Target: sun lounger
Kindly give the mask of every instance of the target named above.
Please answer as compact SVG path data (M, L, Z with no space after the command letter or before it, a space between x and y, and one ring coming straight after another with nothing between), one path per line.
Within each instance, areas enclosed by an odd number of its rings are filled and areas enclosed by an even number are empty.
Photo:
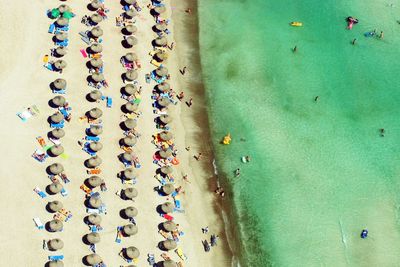
M67 47L69 43L68 39L67 39L63 41L56 41L55 44L56 45L63 47Z
M64 258L64 256L62 255L50 255L52 256L48 256L48 259L52 261L54 261L63 260Z
M59 94L66 94L66 90L52 90L52 93Z
M68 191L63 187L60 193L62 193L60 194L64 197L68 196Z
M162 63L155 61L157 60L152 59L150 62L151 64L157 67L161 67L162 65Z
M126 180L122 179L122 184L133 185L137 183L137 182L136 178L134 178L130 180Z
M61 144L61 140L59 139L51 138L50 136L49 140L55 145L60 145Z
M92 251L90 252L96 253L96 244L90 244L89 249Z
M48 33L53 33L55 29L55 24L53 23L51 24L50 24L49 28Z
M79 35L81 35L81 37L89 38L88 37L88 33L87 35L88 31L86 32L81 31L80 30Z
M170 256L164 252L164 254L163 252L160 256L166 261L171 260Z
M175 200L175 206L178 210L179 208L180 210L181 206L180 200Z
M56 27L56 30L59 31L68 31L69 30L69 26L67 25L66 25L62 27Z
M32 155L33 158L42 163L46 161L45 160L49 157L48 156L46 153L39 149L36 149L34 153Z
M89 38L85 37L81 37L82 42L83 41L88 45L92 44L91 43Z
M112 107L112 98L111 97L107 97L107 107L110 108Z
M122 237L122 233L121 232L122 228L123 227L119 226L117 228L117 233L115 241L117 243L121 243L122 239L121 241Z
M165 219L169 221L172 221L174 219L171 215L165 214L160 215Z
M34 218L33 219L33 220L37 228L40 230L44 229L44 226L40 219L41 218L36 217Z
M59 174L59 175L62 181L66 184L70 182L70 181L66 174L62 173Z
M99 225L91 225L90 227L90 231L94 233L98 232L104 229Z
M59 110L66 120L70 115L67 109L61 109Z
M53 128L64 128L64 121L63 121L59 123L50 123L50 127Z
M169 237L169 233L165 231L164 231L161 229L160 228L159 233L166 239L170 238Z
M43 137L41 136L37 136L36 139L40 145L41 146L43 147L46 146L46 143Z
M84 184L83 183L80 187L80 189L82 189L87 195L91 195L89 194L93 191L91 189Z
M85 58L89 57L88 56L85 50L83 49L80 50L80 51L83 57Z
M98 141L101 139L97 136L87 136L86 135L85 140L92 141Z
M183 260L187 260L187 256L184 254L182 249L180 248L176 248L178 249L175 249L176 254Z
M92 57L90 58L99 59L103 56L102 55L101 53L97 53L90 56Z
M154 254L150 254L149 252L148 257L147 261L149 262L149 265L154 266L156 263L155 259Z
M98 168L94 169L91 169L86 172L89 174L100 174L101 173L101 169L96 169Z

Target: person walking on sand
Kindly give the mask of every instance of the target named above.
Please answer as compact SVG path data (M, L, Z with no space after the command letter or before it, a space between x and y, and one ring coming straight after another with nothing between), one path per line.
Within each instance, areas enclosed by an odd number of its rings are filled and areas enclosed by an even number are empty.
M180 71L182 75L185 75L187 67L185 67L187 66L183 67L182 71L181 69Z
M186 102L187 106L190 107L192 106L193 102L193 98L190 98L189 101Z
M198 153L198 155L193 157L198 161L200 161L201 157L202 157L202 153Z
M209 227L207 226L203 228L202 227L202 232L203 234L207 234L209 231Z
M178 96L177 95L178 100L180 100L181 101L184 97L184 92L182 92L184 91L180 92Z
M316 102L319 100L319 96L316 96L314 99L315 103Z

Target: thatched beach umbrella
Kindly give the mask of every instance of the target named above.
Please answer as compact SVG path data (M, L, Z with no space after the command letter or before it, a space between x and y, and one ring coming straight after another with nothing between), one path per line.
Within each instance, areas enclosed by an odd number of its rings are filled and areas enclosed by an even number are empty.
M135 259L139 257L140 256L140 252L139 251L136 247L132 246L131 246L125 249L125 256L129 259Z
M166 261L162 261L162 267L177 267L176 261L175 263L173 260L164 260Z
M54 114L50 117L50 120L55 123L59 123L64 120L64 116L59 112L58 112Z
M103 131L102 127L100 126L92 125L91 127L90 125L89 132L91 135L96 136L100 135Z
M58 95L59 96L55 96L54 99L53 97L51 101L55 106L60 107L65 105L66 101L65 97Z
M136 3L136 0L124 0L125 4L128 5L132 5Z
M163 92L169 91L170 89L170 84L166 82L163 82L157 85L157 89Z
M102 261L101 257L97 254L91 254L86 256L86 262L92 266L98 264L102 262Z
M132 34L136 32L137 31L137 27L133 25L129 25L125 26L122 30L124 32L129 33L127 34Z
M100 82L104 81L104 75L101 73L95 73L91 75L92 80L96 82Z
M122 194L125 198L129 199L133 199L133 198L137 197L138 193L138 191L134 188L130 187L132 188L127 188L123 190L122 189Z
M125 13L125 17L126 17L130 19L134 17L135 16L137 16L138 12L134 9L128 9Z
M167 25L164 23L157 23L155 26L156 30L161 31L159 32L164 31L167 29Z
M158 117L160 118L159 119L162 123L167 124L171 122L172 121L172 117L168 115L162 115Z
M94 156L94 157L89 158L87 161L88 166L93 168L98 166L102 163L102 159L98 156Z
M95 244L100 242L101 238L100 239L100 234L98 233L90 233L85 236L85 237L87 241L91 244Z
M48 267L64 267L64 263L61 261L56 260L54 261L49 261L47 264Z
M54 67L59 70L61 70L67 67L67 65L66 61L62 60L58 60L54 63Z
M167 195L169 195L175 191L175 188L173 184L168 183L168 184L163 185L162 187L162 191Z
M103 204L101 198L99 197L92 197L94 196L90 197L88 202L91 207L96 209L97 208L98 208Z
M96 24L101 22L103 18L102 17L102 16L96 13L95 13L90 16L90 20L95 23L96 23Z
M128 102L124 105L124 109L129 113L131 113L137 111L139 106L137 105L139 104Z
M164 131L159 134L159 135L162 140L167 141L168 141L173 139L173 135L172 133L167 131Z
M100 142L94 141L96 142L91 142L89 145L90 150L95 151L93 152L97 152L100 151L103 147L102 143Z
M94 188L101 185L103 181L102 180L100 177L96 176L92 176L87 179L87 183L88 183L90 187Z
M128 136L124 138L123 137L122 141L125 146L129 146L130 147L136 144L137 143L137 139L133 136Z
M67 48L65 47L57 47L55 51L56 54L60 56L63 56L67 54Z
M63 229L63 225L62 221L58 220L55 219L55 220L50 221L48 225L50 230L55 232L56 231L61 231Z
M165 97L160 98L157 102L158 104L159 105L162 107L166 107L169 106L170 102L171 103L169 99Z
M133 168L127 168L129 169L125 169L123 172L123 177L128 180L134 179L137 175Z
M51 132L51 136L57 139L59 139L65 136L65 131L63 129L57 128L55 130L54 128Z
M59 89L57 90L61 90L65 89L67 84L65 79L59 78L55 80L54 79L53 84L54 88Z
M64 32L59 32L61 33L56 33L55 36L56 39L60 41L63 41L67 39L68 38L68 34Z
M90 214L87 219L88 219L88 222L93 225L98 225L100 224L102 220L100 215L96 214Z
M48 247L50 250L55 251L63 248L64 246L64 244L62 240L57 238L56 239L52 239L47 242Z
M131 84L127 84L124 88L123 90L124 94L129 95L127 96L131 95L134 95L138 90L136 85Z
M58 201L53 201L48 203L48 207L52 212L56 212L62 209L63 207L63 206L62 202Z
M160 67L156 69L155 72L157 76L162 77L168 75L168 69L164 67Z
M163 37L157 37L154 41L154 43L157 45L155 46L159 46L162 47L167 45L168 41L166 37L162 36Z
M61 17L56 20L56 24L63 27L64 26L65 26L69 24L69 20L68 19L64 17Z
M126 162L132 162L133 160L133 155L131 153L125 152L122 154L122 159Z
M123 227L123 233L128 236L130 236L135 235L138 231L138 227L136 225L132 224L128 224Z
M164 6L158 6L154 8L153 11L157 14L161 14L165 12L166 11L166 7Z
M137 71L132 69L133 70L130 70L125 73L125 77L128 81L132 81L138 78L138 74Z
M89 94L89 98L92 100L96 101L101 99L102 98L102 94L101 91L97 90L92 90Z
M173 203L169 202L166 202L161 205L161 210L165 213L171 213L173 212L175 207Z
M69 12L73 11L72 10L68 5L63 4L59 6L58 9L60 13Z
M49 166L49 170L52 174L56 175L64 171L64 168L62 164L58 163L54 163Z
M162 243L162 247L167 250L172 250L176 248L177 246L177 244L175 240L167 239L169 240L164 240Z
M91 29L93 30L90 31L90 35L96 38L97 38L103 35L103 30L98 26L95 27Z
M155 54L155 58L158 62L162 62L168 58L168 54L164 52L158 52Z
M101 117L103 113L101 109L97 108L92 108L89 112L89 116L94 119L97 119Z
M137 44L138 42L137 38L133 37L134 36L130 36L126 38L126 42L129 46L133 46Z
M100 8L101 4L102 3L98 0L92 0L90 4L91 8L94 10L96 10Z
M64 154L64 148L60 145L55 145L50 148L50 153L55 156L58 156L62 154L63 152Z
M51 193L56 194L62 191L63 187L61 183L57 182L53 182L55 183L50 184L48 188Z
M126 61L131 62L132 62L138 59L138 57L136 53L130 52L128 53L124 56L124 57Z
M91 66L94 68L98 68L102 66L103 64L103 60L101 59L95 58L97 59L92 59L89 61Z
M177 229L177 225L172 221L166 221L164 222L163 222L162 226L165 231L169 232L176 231Z
M131 129L130 130L135 128L137 125L137 124L136 120L132 119L128 119L124 121L124 125L127 129Z
M160 170L163 174L167 174L167 175L172 173L173 172L173 168L170 166L163 166Z
M168 149L163 149L159 151L159 155L163 158L165 159L171 157L172 155L172 151L169 147Z
M97 43L93 44L90 47L90 51L94 53L101 53L103 49L102 45Z
M134 207L131 206L124 209L124 211L125 215L129 218L132 218L137 216L138 212L138 210Z

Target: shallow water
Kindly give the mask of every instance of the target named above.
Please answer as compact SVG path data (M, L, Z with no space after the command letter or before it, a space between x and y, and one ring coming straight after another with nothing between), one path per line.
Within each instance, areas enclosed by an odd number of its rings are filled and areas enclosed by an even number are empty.
M393 1L394 7L383 1L305 1L239 0L201 0L199 4L201 57L207 91L212 132L216 150L218 167L227 174L227 180L232 186L236 222L239 226L242 266L397 266L400 259L400 237L398 217L399 201L399 163L400 127L399 123L400 99L399 62L400 26L396 21L400 16L400 3ZM345 19L349 14L361 20L352 30L347 30ZM375 29L384 31L384 39L364 37L364 33ZM218 144L228 131L234 139L229 147ZM371 234L365 241L359 238L360 231L367 226ZM247 164L241 163L240 157L249 154L253 160ZM303 21L304 27L290 27L290 21ZM232 171L241 168L240 178L234 178ZM385 128L385 137L380 137L379 128ZM350 45L353 38L357 39L356 46ZM295 45L299 49L295 54L291 51Z

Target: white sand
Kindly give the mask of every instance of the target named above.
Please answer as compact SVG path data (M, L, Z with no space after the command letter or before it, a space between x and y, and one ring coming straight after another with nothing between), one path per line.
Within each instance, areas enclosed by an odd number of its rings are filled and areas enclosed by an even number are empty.
M0 197L2 216L0 223L1 235L0 266L44 266L48 255L64 254L66 266L83 266L82 258L91 252L82 241L82 236L90 232L82 219L87 215L83 203L85 194L78 188L87 177L83 161L89 157L77 144L84 134L87 124L78 121L78 117L91 108L97 106L103 109L104 133L100 136L105 148L98 153L103 160L101 177L106 180L108 191L101 194L109 212L103 218L101 237L102 241L97 245L97 252L108 266L128 265L117 253L124 247L135 246L142 252L137 266L147 266L147 253L154 253L158 262L162 251L157 248L158 242L164 240L157 232L159 223L163 221L156 211L156 206L166 201L165 197L158 196L152 189L159 184L153 177L157 166L151 162L155 147L150 143L152 134L156 132L150 97L153 85L145 84L144 75L154 69L149 63L150 42L156 36L151 30L153 22L143 1L143 10L137 22L139 44L132 50L138 53L142 65L138 82L144 87L140 107L143 114L140 119L138 128L142 135L135 149L142 163L136 188L140 193L134 205L139 211L137 222L140 232L132 237L123 239L121 244L115 243L116 227L128 223L119 216L119 210L133 203L119 199L114 193L123 187L116 175L124 167L116 158L122 151L117 144L122 135L119 125L121 112L119 108L125 101L120 98L119 90L123 84L120 77L124 70L118 60L128 51L121 46L122 35L113 20L123 11L118 1L106 1L109 19L100 23L104 31L103 56L105 63L105 76L111 87L102 91L114 100L113 109L107 109L104 101L98 104L85 101L85 95L92 89L86 85L87 69L79 50L87 46L79 38L78 32L87 29L80 21L83 15L90 14L85 5L90 1L67 1L77 15L70 23L68 54L64 58L69 65L62 74L48 71L42 65L42 58L54 46L47 31L51 20L45 16L46 10L63 3L49 0L19 2L1 0L0 33L0 46L3 52L1 62L1 98L2 146L1 175L3 191ZM195 137L202 131L187 113L183 123L179 120L180 106L175 106L170 113L176 118L171 127L176 136L181 163L175 172L177 186L183 184L187 193L182 202L186 214L172 214L185 234L179 243L188 257L185 266L226 266L228 262L223 252L225 240L220 240L220 245L207 254L203 250L201 240L207 237L201 233L201 227L210 225L210 232L222 235L221 222L214 208L214 196L209 191L207 181L211 174L199 164L209 165L211 161L208 142L195 142ZM65 126L66 136L61 140L69 159L50 158L44 163L37 162L30 155L39 146L34 137L45 136L50 129L46 118L54 112L46 103L54 96L49 89L49 83L59 77L67 79L68 87L66 97L73 109L73 120ZM69 197L50 196L42 200L32 191L37 185L43 190L50 182L44 169L53 162L62 162L71 181L66 187L69 192ZM34 226L32 217L40 217L43 222L51 221L51 215L45 209L46 202L60 199L73 214L72 220L64 224L64 231L60 233L49 233ZM177 87L182 83L178 70L181 58L175 50L167 64L172 76L172 87L178 91ZM42 250L42 240L60 237L66 245L59 253ZM28 122L22 122L15 114L34 103L41 111L40 116L30 118ZM201 162L195 162L192 157L196 150L202 150L204 157ZM181 173L188 173L191 183L187 184L181 180ZM183 149L187 144L191 144L192 150L189 154ZM175 261L180 260L172 250L169 254Z

